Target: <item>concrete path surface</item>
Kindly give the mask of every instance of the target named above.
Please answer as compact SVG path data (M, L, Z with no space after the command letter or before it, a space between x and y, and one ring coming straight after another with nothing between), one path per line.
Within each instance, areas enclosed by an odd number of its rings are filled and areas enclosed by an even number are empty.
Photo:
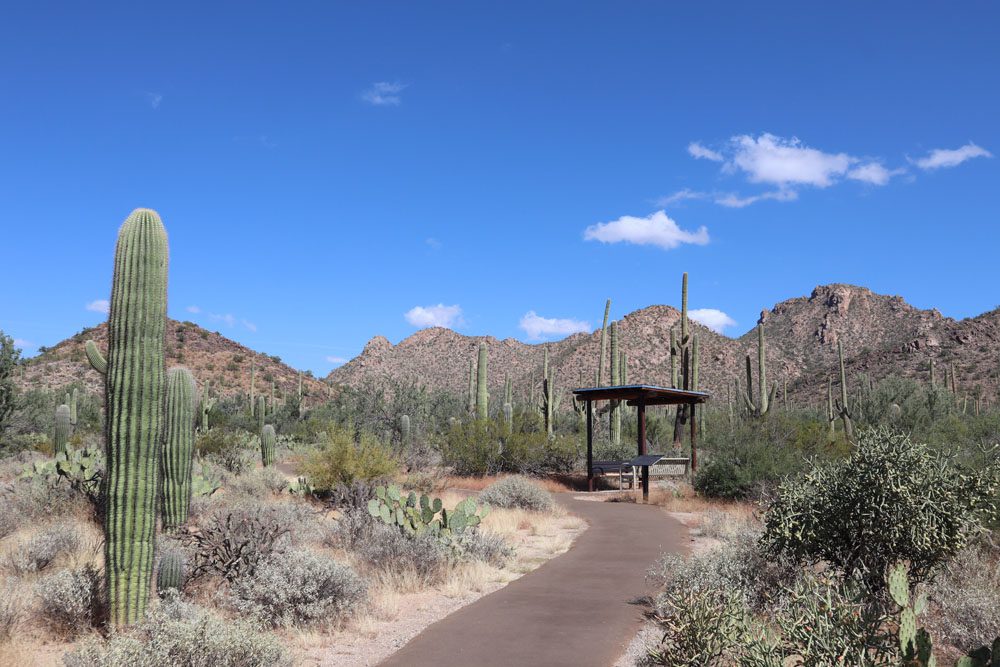
M615 662L641 625L643 608L629 602L649 592L644 578L649 567L666 551L683 551L685 528L656 506L576 500L573 494L557 494L557 501L590 524L568 551L500 589L434 623L382 663L382 667L512 667L516 666L575 667L608 667Z

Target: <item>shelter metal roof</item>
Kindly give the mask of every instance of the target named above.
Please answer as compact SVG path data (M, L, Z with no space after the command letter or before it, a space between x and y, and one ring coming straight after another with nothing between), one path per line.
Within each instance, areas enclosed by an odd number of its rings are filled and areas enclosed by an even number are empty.
M573 394L582 400L590 401L613 400L624 400L630 405L636 405L640 402L647 406L661 405L705 403L710 395L706 392L694 391L640 384L638 385L627 385L585 388L580 388L573 390Z

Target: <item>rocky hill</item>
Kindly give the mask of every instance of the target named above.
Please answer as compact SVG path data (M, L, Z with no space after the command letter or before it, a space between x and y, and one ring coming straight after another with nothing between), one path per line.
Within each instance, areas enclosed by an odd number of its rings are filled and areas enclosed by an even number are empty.
M768 380L789 386L789 400L802 404L824 400L826 378L837 375L837 342L842 342L850 381L863 373L878 379L892 374L928 378L929 363L933 358L942 377L948 367L954 365L960 392L974 396L979 392L996 399L1000 366L1000 309L961 322L942 316L938 311L915 309L898 296L879 295L866 288L842 284L819 286L809 296L785 300L761 314L767 338ZM601 333L577 334L561 341L532 345L509 339L464 336L448 329L432 328L419 331L394 346L381 335L371 339L359 356L332 372L327 379L333 383L359 387L384 383L389 379L420 382L430 387L463 393L467 391L470 363L475 360L480 340L486 340L490 349L490 393L499 397L505 378L514 380L516 395L527 396L532 385L540 385L544 349L548 349L562 389L593 384ZM661 384L669 383L669 330L679 323L680 312L671 306L655 305L625 315L619 322L621 349L627 353L628 381ZM745 354L752 354L756 374L756 332L754 328L735 340L691 323L701 342L701 385L723 400L736 377L743 378Z
M255 366L256 392L269 394L273 379L277 396L297 394L299 372L283 363L279 358L256 352L217 333L211 332L190 322L179 322L168 318L166 329L166 363L168 367L182 365L191 370L200 388L208 385L215 395L245 394L249 392L251 364ZM107 325L101 325L84 330L27 361L22 383L29 387L59 388L73 382L80 382L90 390L97 391L102 388L102 378L87 362L84 347L87 340L92 339L106 356ZM304 373L302 377L304 394L318 401L329 394L329 385Z

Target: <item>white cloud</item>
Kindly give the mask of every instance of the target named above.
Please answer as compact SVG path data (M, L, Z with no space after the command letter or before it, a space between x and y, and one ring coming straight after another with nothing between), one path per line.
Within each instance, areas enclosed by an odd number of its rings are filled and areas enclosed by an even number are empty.
M978 157L993 157L989 151L969 141L969 143L957 149L934 149L928 156L914 161L919 168L926 170L954 167L970 159Z
M723 333L725 329L736 325L735 320L721 310L708 308L694 309L689 311L689 318L701 324L718 333Z
M23 339L16 338L12 340L15 347L24 349L25 348L33 349L37 347L33 342Z
M371 87L362 92L361 96L364 101L376 106L397 106L401 104L401 98L400 93L408 86L399 82L375 82Z
M416 306L405 313L404 317L410 324L418 328L435 327L446 327L451 328L462 324L462 308L458 305L447 306L440 304L429 306Z
M605 243L616 243L623 242L641 245L653 245L665 249L671 249L683 244L706 245L709 241L708 229L703 226L693 233L680 228L675 221L668 217L665 211L661 210L644 217L623 216L612 222L600 223L587 227L584 233L585 240L595 240Z
M591 329L590 324L586 321L558 318L547 318L539 316L532 309L521 318L519 325L528 335L531 340L538 340L553 336L566 336L580 332L588 333Z
M709 193L704 192L694 191L688 188L685 188L670 195L662 197L656 200L655 205L661 207L666 207L681 201L699 199L703 199L709 196Z
M145 95L147 101L153 110L158 109L163 99L163 95L159 93L153 92L147 92Z
M743 208L759 201L769 200L780 201L792 201L798 199L798 193L790 189L778 189L780 190L765 192L760 194L743 197L735 193L731 193L719 195L714 200L716 204L730 208Z
M345 363L350 360L345 358L337 356L326 356L325 359L327 362L336 365L341 365Z
M257 332L257 325L245 319L241 319L241 324L247 329L252 332Z
M887 184L892 177L905 173L906 170L901 168L892 170L887 169L881 164L877 162L871 162L852 168L847 174L847 178L872 184L881 186Z
M718 162L724 161L724 156L720 153L712 150L704 146L697 142L691 142L687 149L690 155L697 159L705 159Z
M230 328L235 326L237 322L237 318L231 314L223 314L209 313L209 318L214 321L223 323Z
M195 305L191 305L186 308L186 311L193 314L199 314L201 311L200 307L199 307Z
M756 139L748 134L733 138L734 153L727 167L745 172L751 182L770 183L781 186L795 185L811 185L823 188L828 187L847 172L851 164L858 160L844 153L832 154L804 146L797 138L785 139L765 132Z
M109 314L109 301L105 299L98 299L89 303L84 307L89 311L105 314Z

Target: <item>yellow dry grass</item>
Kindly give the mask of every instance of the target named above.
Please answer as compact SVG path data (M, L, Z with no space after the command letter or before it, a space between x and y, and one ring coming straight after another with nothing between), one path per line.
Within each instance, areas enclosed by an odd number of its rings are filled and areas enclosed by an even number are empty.
M460 489L470 491L480 491L501 479L510 475L495 475L493 476L474 477L452 476L448 476L444 478L442 484L445 489ZM532 481L548 491L552 493L568 492L573 489L559 481L549 478L532 478Z

